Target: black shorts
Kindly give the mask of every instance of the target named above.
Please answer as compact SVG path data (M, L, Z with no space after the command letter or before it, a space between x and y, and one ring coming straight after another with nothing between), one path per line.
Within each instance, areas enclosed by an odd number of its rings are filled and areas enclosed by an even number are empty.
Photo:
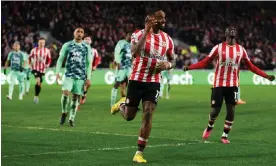
M213 108L216 107L221 107L224 99L226 104L236 105L236 104L238 100L238 87L215 87L217 88L212 88L211 101L211 105Z
M156 104L157 104L159 96L160 88L160 83L144 82L130 80L128 85L127 92L126 105L129 106L134 107L138 107L141 100L142 98L142 102L146 101L150 101Z
M40 78L40 81L42 84L43 80L44 73L42 73L36 70L32 70L32 72L35 78L39 78L38 77Z

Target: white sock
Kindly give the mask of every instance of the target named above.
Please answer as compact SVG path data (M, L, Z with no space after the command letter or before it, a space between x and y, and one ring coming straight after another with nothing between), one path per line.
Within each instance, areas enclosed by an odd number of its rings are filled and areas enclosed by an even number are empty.
M224 132L223 131L222 137L226 137L227 139L228 135L229 134L227 134Z
M144 153L140 151L136 151L136 154L141 154Z

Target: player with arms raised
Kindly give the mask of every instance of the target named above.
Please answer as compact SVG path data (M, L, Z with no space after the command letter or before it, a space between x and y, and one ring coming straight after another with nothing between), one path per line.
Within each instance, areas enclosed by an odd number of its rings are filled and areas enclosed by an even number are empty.
M80 96L83 95L83 89L84 85L90 86L91 82L91 76L92 56L91 47L83 42L84 31L83 28L77 28L74 32L74 40L67 42L63 45L57 62L56 71L56 79L59 80L60 76L59 74L64 58L67 57L65 67L66 71L65 72L65 76L62 87L61 107L62 113L60 121L60 124L63 125L65 121L67 114L67 106L69 102L69 95L71 91L72 97L70 108L70 115L68 123L70 127L75 127L74 121L76 114L77 109L79 102Z
M46 42L44 38L40 38L38 42L38 47L32 49L29 58L29 64L31 64L32 72L33 73L36 80L35 89L34 103L36 103L36 105L39 101L39 96L41 89L41 85L43 81L43 78L41 78L45 75L46 69L47 68L50 66L51 62L51 57L50 50L47 48L45 48L45 44Z
M136 31L132 34L131 41L131 49L132 57L134 57L133 66L129 81L127 96L119 100L111 109L111 113L120 112L125 120L130 121L134 119L136 115L140 101L142 100L143 109L142 122L138 139L138 150L133 159L134 162L143 163L148 162L143 157L143 152L149 137L151 131L153 114L155 111L159 96L161 76L161 71L171 69L173 66L174 45L170 36L161 30L165 25L165 13L159 9L151 9L147 15L145 29Z
M12 100L13 90L17 79L19 83L19 100L23 100L24 88L24 73L23 71L26 64L26 60L22 51L20 51L20 44L19 42L15 42L13 45L13 51L11 51L8 55L7 61L6 61L4 69L4 73L6 76L6 68L7 68L10 61L10 67L11 65L10 76L9 93L6 97L10 100Z
M226 41L215 46L207 57L201 61L188 67L189 66L184 66L184 71L196 69L201 69L206 67L208 63L212 61L212 59L216 59L217 65L216 63L214 82L212 90L211 100L211 104L212 110L209 115L209 120L207 128L203 131L203 139L207 139L209 137L212 130L214 126L215 121L218 116L220 112L223 101L225 99L227 114L225 119L224 130L221 139L222 143L227 144L231 142L228 139L228 134L232 127L234 120L234 116L235 106L237 102L238 98L239 76L239 70L240 62L243 61L250 70L256 74L268 79L268 80L273 81L276 77L272 75L268 75L251 63L244 47L236 43L235 37L237 32L234 27L230 27L225 30Z
M115 64L117 68L117 75L115 79L115 83L114 86L111 91L111 108L115 103L117 95L117 91L120 84L121 86L121 96L124 97L126 96L126 86L128 79L129 76L131 72L132 61L131 50L130 39L131 41L131 33L127 33L125 39L118 41L118 42L115 48L114 54L115 60Z

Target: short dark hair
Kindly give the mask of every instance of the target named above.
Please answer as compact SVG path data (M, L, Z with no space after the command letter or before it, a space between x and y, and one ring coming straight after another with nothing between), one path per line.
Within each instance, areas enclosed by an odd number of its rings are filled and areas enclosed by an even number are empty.
M40 37L38 41L41 40L42 40L46 41L47 40L43 37Z

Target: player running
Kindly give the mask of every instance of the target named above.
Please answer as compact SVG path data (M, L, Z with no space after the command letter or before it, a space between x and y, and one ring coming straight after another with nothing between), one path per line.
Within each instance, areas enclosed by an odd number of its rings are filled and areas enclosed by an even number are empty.
M130 121L134 119L136 115L140 101L142 100L143 109L142 122L138 139L138 150L133 158L133 162L144 163L148 162L143 157L143 152L148 140L151 131L153 114L156 108L160 91L161 71L171 69L173 66L174 45L170 36L161 30L165 25L165 13L159 9L152 9L148 14L146 20L145 29L136 31L132 34L131 41L131 49L132 57L134 57L133 68L129 79L129 83L126 97L121 98L111 109L111 113L113 114L119 111L125 120Z
M12 97L15 83L17 79L19 83L19 100L23 100L24 90L24 74L23 70L25 65L26 65L26 60L22 51L20 51L20 44L19 42L15 42L13 45L13 51L11 51L8 55L7 61L6 61L4 69L4 73L6 76L6 69L10 62L10 69L11 67L10 73L10 77L9 92L7 96L7 99L12 100Z
M101 57L99 56L98 51L94 48L91 47L92 52L93 53L91 54L95 56L92 56L93 61L92 59L92 71L95 71L96 70L98 65L99 65L101 61ZM80 104L84 104L86 100L86 95L90 86L86 85L84 85L84 92L82 98L81 96ZM84 40L85 43L90 46L92 42L91 37L85 37ZM79 107L78 110L80 109Z
M111 91L111 107L114 105L117 97L117 91L120 84L121 87L121 97L125 97L126 95L126 85L128 81L128 78L131 72L132 61L131 50L130 39L131 41L131 33L129 32L123 40L119 40L115 48L114 54L115 60L115 65L117 66L116 73L115 83L114 86Z
M46 41L44 38L40 38L38 42L38 47L32 49L29 58L29 64L31 64L32 72L33 73L36 80L35 89L34 103L38 104L39 100L39 93L40 95L43 79L44 74L45 76L46 68L48 68L50 66L51 62L51 56L50 51L47 47L46 49L45 46Z
M236 43L235 39L237 32L234 27L230 27L225 30L226 41L215 46L207 57L201 61L188 67L184 67L184 71L205 68L212 59L216 59L217 64L215 70L215 75L211 98L211 104L212 110L209 115L209 120L207 128L203 131L203 139L207 139L209 137L214 126L215 121L218 116L220 112L223 101L225 99L227 114L225 119L224 130L221 138L221 142L225 144L229 144L228 135L232 127L234 120L234 114L235 106L237 102L238 89L239 85L239 70L240 62L243 61L250 70L256 74L268 79L268 80L273 81L276 77L272 75L268 75L251 63L244 47Z
M24 68L24 74L25 72L24 81L25 86L23 87L25 87L24 92L24 94L28 94L30 89L30 77L31 69L28 62L27 62ZM29 57L29 55L25 52L24 52L24 56L27 61Z
M71 91L72 97L70 108L70 115L68 123L70 127L75 127L74 121L76 114L77 109L79 102L80 96L83 95L83 85L90 86L91 82L91 76L92 56L91 47L83 42L84 31L83 28L77 28L74 32L74 40L67 42L63 45L57 62L56 71L56 79L59 81L60 77L59 73L63 62L66 56L65 72L65 76L62 87L61 106L62 114L60 120L60 124L63 125L66 119L67 114L68 110L67 111L67 106L69 102L69 95Z

